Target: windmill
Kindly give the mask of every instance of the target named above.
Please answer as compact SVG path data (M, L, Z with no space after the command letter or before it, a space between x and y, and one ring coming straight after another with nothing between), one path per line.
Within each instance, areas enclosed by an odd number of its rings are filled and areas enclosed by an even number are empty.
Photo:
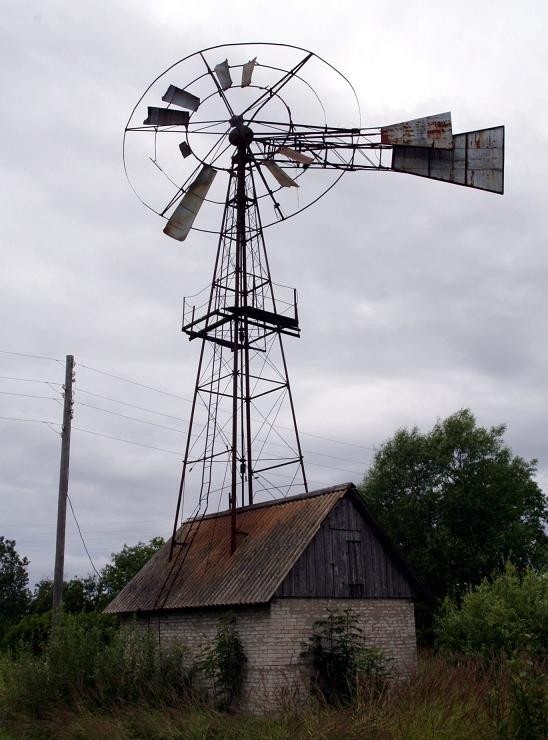
M245 533L238 530L237 508L265 498L309 491L283 343L283 337L300 335L296 290L272 282L264 231L313 205L349 171L400 172L503 194L504 130L502 126L458 134L452 132L450 112L379 127L362 127L359 104L353 86L338 70L317 55L299 47L281 44L247 43L212 47L193 53L168 68L149 85L133 109L124 133L124 167L130 183L141 202L165 220L164 234L183 243L193 230L216 234L218 241L211 285L183 303L182 331L201 345L170 549L188 550L199 525L213 503L227 497L231 515L231 553ZM184 541L176 538L187 490L192 490L196 500ZM317 91L319 85L328 92L322 100Z

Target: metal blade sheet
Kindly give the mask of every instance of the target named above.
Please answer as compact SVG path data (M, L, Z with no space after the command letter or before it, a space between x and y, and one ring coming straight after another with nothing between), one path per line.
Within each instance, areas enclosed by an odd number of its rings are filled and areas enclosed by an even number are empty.
M144 125L166 126L173 125L182 125L187 126L189 122L189 115L188 111L182 111L171 109L156 107L148 107L148 117L143 121Z
M192 111L196 111L200 104L200 98L192 94L173 85L169 85L168 89L161 99L164 101Z
M264 160L262 163L270 172L276 180L280 186L285 187L299 187L298 183L292 178L280 167L275 163L270 160Z
M449 149L453 148L453 141L451 119L451 113L447 112L426 117L419 118L395 124L381 128L381 144L438 148Z
M163 231L167 235L179 241L184 241L191 229L195 219L206 197L210 187L217 173L215 169L206 164L192 183L169 219Z
M223 61L215 66L214 71L217 76L220 85L223 90L226 90L231 87L232 83L232 79L230 73L229 65L227 60Z
M241 87L245 87L251 85L252 75L256 62L256 56L255 58L244 64L243 63L242 72Z
M284 156L294 161L304 164L311 164L314 160L314 158L304 154L289 147L280 147L278 152Z
M179 144L179 148L183 158L186 158L192 154L192 152L191 148L187 142L185 141L184 141Z
M502 194L504 190L504 126L459 134L453 137L454 143L453 150L446 150L405 146L393 146L392 170L407 173Z

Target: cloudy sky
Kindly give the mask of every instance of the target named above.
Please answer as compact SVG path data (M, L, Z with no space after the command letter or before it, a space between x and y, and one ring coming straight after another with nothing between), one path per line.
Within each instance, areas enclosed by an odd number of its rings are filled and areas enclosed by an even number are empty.
M31 559L31 582L52 573L60 443L61 397L65 354L73 354L77 362L70 495L93 560L98 568L123 545L170 532L198 349L179 333L181 299L208 283L216 242L198 233L182 245L162 235L163 222L141 206L126 183L121 164L122 131L131 108L150 81L173 62L198 49L221 43L261 40L295 44L317 52L351 78L361 103L364 125L375 126L451 109L454 132L506 124L506 194L501 196L403 175L370 172L347 175L319 206L266 232L274 280L298 287L302 339L287 341L286 348L308 473L314 487L362 478L376 447L402 425L425 429L459 408L470 407L483 425L508 424L507 440L516 453L539 461L539 483L548 486L548 345L546 341L548 267L546 197L548 16L545 2L445 2L347 2L203 3L105 1L4 0L1 21L2 133L2 237L0 376L0 534L16 540L18 550ZM69 513L66 575L86 574L91 568Z

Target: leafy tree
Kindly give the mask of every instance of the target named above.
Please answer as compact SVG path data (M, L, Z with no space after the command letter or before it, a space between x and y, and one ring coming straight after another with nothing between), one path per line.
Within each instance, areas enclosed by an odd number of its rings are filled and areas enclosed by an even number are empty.
M106 565L102 570L98 585L100 605L104 606L130 581L152 556L156 552L166 543L162 537L154 537L147 543L140 542L133 546L124 545L121 551L111 555L111 563Z
M97 580L93 575L82 578L75 577L64 582L63 593L63 607L65 612L75 614L92 611L97 608L98 596L98 585ZM53 580L46 578L36 584L30 603L30 611L35 614L43 614L52 609L53 587Z
M486 579L463 596L460 606L450 599L445 599L436 621L436 632L438 645L454 652L488 656L501 651L508 655L523 650L532 655L545 656L548 650L548 572L539 573L528 568L521 577L514 565L508 562L503 573L490 580Z
M462 410L440 422L429 432L422 435L417 428L401 429L379 449L361 487L362 495L376 517L398 545L417 575L438 600L448 595L458 599L472 586L502 567L509 558L521 569L527 566L540 567L546 562L547 540L543 525L546 520L546 505L542 491L534 480L536 461L514 456L503 440L505 425L488 428L478 427L470 410Z
M29 596L27 567L29 562L27 558L19 555L15 548L16 542L0 536L0 630L3 630L6 626L20 618L27 608Z

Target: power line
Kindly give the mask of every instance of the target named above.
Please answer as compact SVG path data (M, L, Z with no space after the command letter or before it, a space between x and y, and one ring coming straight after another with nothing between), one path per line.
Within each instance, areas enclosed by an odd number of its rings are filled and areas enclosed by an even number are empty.
M182 396L145 384L99 369L82 364L78 366L103 375L126 382L130 384L190 403L190 400ZM161 412L100 394L79 387L78 391L99 398L140 410L187 423L186 419ZM370 451L375 451L375 447L336 439L300 430L300 434L302 435L345 446L349 446ZM2 376L0 379L18 380L30 382L37 382L49 384L49 381L40 380L34 381L30 379ZM291 430L292 428L281 425L274 425L281 429ZM2 349L0 351L9 354L22 354L20 353L8 353ZM31 357L40 357L36 355L21 355ZM42 358L45 359L55 359L53 358Z
M138 422L166 430L172 431L178 434L185 434L182 430L148 421L143 419L140 419L113 411L82 402L76 402L76 405L85 407L105 413L123 418L127 420Z
M176 428L156 423L130 416L82 402L76 402L76 404L82 406L105 413L123 418L127 420L133 421L156 427L162 429L168 430L181 435L187 435L184 431ZM353 464L361 465L363 461L348 459L309 450L302 450L309 455L317 455L323 457ZM269 444L275 446L282 446L271 441ZM185 419L179 419L182 421L187 422Z
M60 423L53 421L48 421L44 420L15 417L0 416L0 420L6 420L10 421L23 422L38 423L48 425L57 425Z
M140 387L174 398L184 401L188 403L193 403L190 399L177 394L172 393L165 390L141 383L128 378L110 373L110 372L95 368L79 363L79 367L84 368L103 375ZM300 433L304 435L313 437L334 443L352 446L370 450L374 450L373 447L358 444L334 439L311 433L301 431ZM290 430L293 428L276 425L282 429Z
M80 363L79 367L149 390L170 397L185 401L191 404L190 400L177 394L118 375ZM147 412L159 415L179 421L187 422L187 420L180 417L174 416L136 405L125 402L118 399L91 392L79 387L79 391L99 398ZM375 447L336 439L300 430L300 435L306 436L336 444L353 447L370 451L375 451ZM28 354L8 352L4 350L0 350L2 353L28 357L35 357L41 359L47 359L59 362L61 361L51 358ZM7 377L1 379L19 380L33 382L31 379ZM281 425L274 425L281 429L291 430L292 428ZM49 381L40 380L35 382L49 383Z
M75 522L84 548L92 567L96 574L100 577L100 574L95 565L92 559L83 536L78 520L76 516L72 502L68 494L67 495L67 499L69 503L72 514Z
M0 391L0 394L3 395L18 397L30 398L48 400L52 400L57 401L58 399L53 397L49 397L41 395L29 394L24 394L13 392L4 391Z
M121 438L116 436L106 434L95 431L73 426L73 429L96 436L123 442L128 444L132 444L137 446L173 454L181 457L182 453L179 451L175 451L138 442Z
M171 454L181 457L182 453L181 452L142 443L103 433L74 426L72 428L79 431L93 435L130 444ZM349 473L353 475L362 475L358 471L345 469L313 462L308 460L307 464L313 466L325 468L341 472ZM318 455L322 453L314 453Z
M156 392L160 394L179 399L192 404L191 400L177 394L172 393L165 390L153 387L115 374L79 363L79 367L128 383L140 387Z
M78 387L78 392L81 393L113 402L125 406L161 416L186 423L186 419L147 408L110 397L99 394L80 387Z
M9 351L0 349L0 353L3 354L21 357L36 359L46 360L56 362L62 365L64 364L60 359L50 357L32 354Z
M29 382L40 383L50 385L56 385L60 386L61 384L57 381L48 381L40 379L34 379L24 378L9 376L0 376L0 380L5 380L25 382Z
M181 452L122 438L96 431L73 426L73 429L95 436L101 437L141 447L179 456L181 456ZM58 432L51 425L58 425L58 422L52 422L44 420L0 416L0 420L16 421L20 422L39 423L47 425L57 436ZM307 465L324 468L353 475L362 475L358 471L327 465L308 460ZM306 453L354 463L360 465L359 461L348 460L305 450ZM109 413L114 413L107 410L103 410ZM132 417L123 417L127 419ZM143 421L136 419L134 421ZM153 425L157 427L162 425ZM153 423L144 421L146 423Z

